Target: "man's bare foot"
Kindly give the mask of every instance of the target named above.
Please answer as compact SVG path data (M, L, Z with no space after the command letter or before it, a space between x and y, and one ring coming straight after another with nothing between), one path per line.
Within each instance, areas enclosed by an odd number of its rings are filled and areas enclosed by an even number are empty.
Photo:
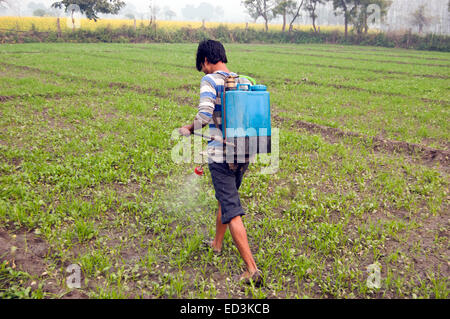
M238 277L238 281L243 283L246 284L250 284L253 282L256 288L262 285L262 274L260 270L256 270L252 272L251 272L247 270L242 275Z
M221 254L221 248L218 248L214 246L214 241L209 239L205 240L204 239L203 243L205 246L212 249L214 254L219 255Z

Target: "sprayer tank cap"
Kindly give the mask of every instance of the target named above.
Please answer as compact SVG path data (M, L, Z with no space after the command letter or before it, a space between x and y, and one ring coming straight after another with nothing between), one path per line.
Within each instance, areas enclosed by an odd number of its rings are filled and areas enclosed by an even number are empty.
M267 89L268 88L264 85L252 85L251 87L251 91L266 91Z

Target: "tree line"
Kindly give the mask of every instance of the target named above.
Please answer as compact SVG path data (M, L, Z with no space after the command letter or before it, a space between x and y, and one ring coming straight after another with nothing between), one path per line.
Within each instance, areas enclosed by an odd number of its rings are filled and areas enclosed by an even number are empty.
M359 34L368 32L370 23L375 21L369 21L370 18L382 19L386 14L392 2L391 0L242 0L242 3L250 16L256 21L259 17L264 20L265 30L268 31L268 25L271 20L281 16L283 21L282 30L284 33L289 22L288 32L292 32L294 24L302 12L306 12L309 17L311 18L314 32L319 32L316 23L318 16L318 6L328 3L332 3L335 16L342 15L344 18L345 36L347 37L350 24L353 25L355 30Z

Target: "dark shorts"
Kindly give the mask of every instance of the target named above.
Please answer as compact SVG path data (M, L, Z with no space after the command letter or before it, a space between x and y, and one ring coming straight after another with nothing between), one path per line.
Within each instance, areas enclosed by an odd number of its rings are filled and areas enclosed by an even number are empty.
M230 164L234 166L230 167L228 163L217 163L210 161L209 164L209 169L212 177L212 181L215 189L215 197L220 203L222 214L221 220L223 224L227 224L235 217L245 215L244 211L241 205L238 190L242 182L244 174L248 167L249 163Z

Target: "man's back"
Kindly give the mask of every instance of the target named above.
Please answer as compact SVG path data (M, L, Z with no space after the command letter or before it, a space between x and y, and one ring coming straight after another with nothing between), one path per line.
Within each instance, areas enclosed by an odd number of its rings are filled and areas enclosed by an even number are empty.
M201 81L200 90L199 114L208 118L209 120L210 136L222 136L223 129L222 120L223 105L222 104L222 94L224 91L225 80L228 75L237 76L237 73L229 72L218 71L204 76ZM223 162L224 160L223 143L213 140L208 143L208 153L211 160L215 162ZM239 76L236 80L238 84L252 84L248 79Z

